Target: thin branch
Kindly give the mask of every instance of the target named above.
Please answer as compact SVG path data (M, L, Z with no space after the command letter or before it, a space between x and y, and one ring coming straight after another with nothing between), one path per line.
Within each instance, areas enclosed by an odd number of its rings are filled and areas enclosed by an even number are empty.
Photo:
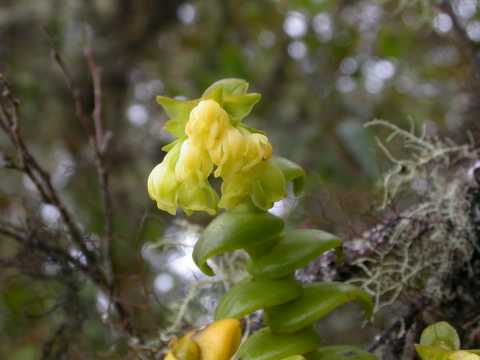
M105 234L109 261L111 261L113 254L113 205L109 182L109 174L108 169L105 163L105 157L110 137L110 133L105 133L102 123L102 98L100 70L95 63L91 48L87 47L84 51L85 58L88 64L93 84L94 92L94 107L92 116L96 135L92 137L95 153L95 164L99 180L99 183L102 195L102 201L104 210L105 226Z
M88 248L82 233L68 210L58 194L51 181L50 175L39 163L33 155L23 139L20 129L20 124L18 112L18 103L11 94L9 85L3 76L0 73L0 89L1 93L0 104L0 115L1 121L7 128L7 134L17 150L19 158L21 162L20 166L34 184L41 196L43 201L57 207L60 213L62 220L67 228L74 242L79 248L90 263L96 263L96 256L94 252Z
M86 239L58 194L51 181L50 175L39 163L26 144L21 133L18 111L18 102L11 94L9 85L5 78L0 73L0 125L7 135L17 151L20 164L15 168L26 174L33 183L45 203L52 204L59 210L61 218L73 242L78 248L87 261L86 265L60 248L54 248L44 242L35 241L36 248L48 254L53 254L71 263L101 289L111 295L114 294L114 283L109 281L98 261L96 253L87 247ZM110 296L123 328L129 335L133 336L134 332L130 322L128 313L121 302L115 296ZM0 234L10 237L18 241L31 241L35 238L26 233L22 235L7 227L1 227ZM77 115L83 116L84 112L80 104L76 104ZM77 91L73 90L75 102L79 99ZM67 70L66 76L70 76ZM63 65L63 69L67 68Z

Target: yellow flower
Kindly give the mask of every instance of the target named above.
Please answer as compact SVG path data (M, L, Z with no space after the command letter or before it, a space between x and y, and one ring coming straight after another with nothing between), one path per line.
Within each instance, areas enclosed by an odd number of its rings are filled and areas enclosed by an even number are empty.
M181 183L178 193L178 202L180 207L184 210L187 215L191 215L192 211L204 211L211 215L215 214L217 209L218 197L215 191L207 181L188 180Z
M225 79L215 83L205 91L200 99L187 101L158 97L157 101L164 107L170 119L165 126L166 130L179 139L167 146L168 152L161 164L154 168L148 179L148 190L151 198L156 200L159 208L175 215L177 206L183 208L188 215L193 211L205 211L213 215L218 207L229 209L251 198L254 204L266 211L273 203L286 195L284 173L270 161L272 154L272 147L267 137L243 125L240 121L250 113L253 106L260 98L259 94L247 94L248 83L239 79ZM220 201L207 180L213 171L214 177L220 177L223 181L221 188L222 194Z
M212 215L216 212L218 197L216 193L206 180L206 178L211 171L211 164L205 163L200 167L194 162L199 155L195 149L189 150L188 144L184 148L185 142L178 141L169 151L162 162L154 168L148 178L147 186L150 197L157 202L157 207L175 216L178 205L182 207L188 215L193 211L204 211ZM202 161L201 155L198 161ZM206 169L210 165L210 170Z
M213 165L206 151L197 145L194 145L191 140L187 140L182 143L179 157L175 167L175 175L179 181L185 181L193 178L202 180L207 179L212 170Z
M247 144L247 148L244 159L244 165L243 170L247 170L253 167L262 161L270 159L272 155L272 147L268 139L265 135L257 133L250 133L246 130L244 131L245 135Z
M280 200L286 196L286 180L281 170L270 161L262 161L246 171L240 171L229 177L224 179L222 186L222 196L218 205L221 208L231 209L245 201L250 197L255 205L262 209L268 209L272 207L274 202Z
M186 335L178 341L172 343L170 351L163 360L230 360L240 345L241 333L240 322L235 319L224 319L211 324L204 329L197 333L190 333Z
M189 119L186 125L185 132L191 140L193 144L210 151L218 145L226 130L230 125L229 117L226 111L214 100L204 100L199 102L197 106L193 108L190 114Z
M175 175L175 165L179 155L180 147L180 143L178 143L168 152L162 162L155 167L149 175L147 185L149 196L157 202L158 208L174 215L176 214L177 202L177 191L179 184Z
M247 143L245 137L240 130L234 127L230 127L226 132L219 145L216 149L210 153L212 160L217 167L214 176L225 178L241 170L244 163L244 158L247 148Z

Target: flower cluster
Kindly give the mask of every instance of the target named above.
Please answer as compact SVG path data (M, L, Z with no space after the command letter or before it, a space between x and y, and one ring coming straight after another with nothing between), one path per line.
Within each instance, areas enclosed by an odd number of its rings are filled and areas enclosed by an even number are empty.
M164 148L167 153L162 162L154 168L148 179L148 190L150 197L156 201L159 208L174 215L178 206L188 214L194 211L204 211L212 215L220 208L230 209L250 198L258 208L267 209L286 195L286 179L280 168L272 160L272 147L267 137L260 132L243 124L242 119L249 114L253 107L260 98L259 94L247 93L248 83L239 79L225 79L215 83L206 90L199 100L178 100L165 97L156 97L159 104L163 106L170 118L164 129L178 139ZM221 198L209 183L210 175L222 179Z

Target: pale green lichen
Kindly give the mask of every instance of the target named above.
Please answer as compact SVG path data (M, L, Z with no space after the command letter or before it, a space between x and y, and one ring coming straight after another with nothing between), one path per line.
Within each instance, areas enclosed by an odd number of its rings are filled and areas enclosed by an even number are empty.
M394 303L403 295L407 296L420 293L433 301L439 301L448 296L449 287L444 284L449 274L467 264L475 249L474 240L476 239L470 214L471 205L468 196L468 191L472 185L472 180L467 173L467 167L479 154L469 146L457 146L435 138L426 139L424 130L420 135L416 135L412 128L410 132L382 120L374 120L366 126L380 126L392 132L384 141L388 143L395 139L400 140L409 155L404 159L398 159L392 155L384 143L377 139L379 146L394 166L384 177L383 184L384 194L381 209L388 209L397 200L409 197L411 205L397 213L386 214L386 220L360 239L367 248L366 255L356 260L355 264L363 271L364 275L351 281L360 285L375 298L375 311Z

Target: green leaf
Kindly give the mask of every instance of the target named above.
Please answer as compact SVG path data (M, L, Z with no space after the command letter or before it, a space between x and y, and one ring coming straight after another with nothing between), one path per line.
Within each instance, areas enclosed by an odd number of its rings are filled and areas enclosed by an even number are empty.
M429 326L425 328L421 335L420 341L420 345L440 347L450 351L454 351L460 349L460 339L456 330L450 325L446 322L439 322Z
M239 121L248 115L249 115L255 104L261 99L261 95L257 93L252 93L238 96L223 96L223 107L229 114L234 120Z
M171 134L177 137L181 137L185 135L185 126L188 121L190 113L194 107L198 104L198 100L180 100L162 96L157 96L156 99L157 103L161 105L164 109L167 114L170 118L165 124L164 129Z
M254 277L270 278L270 279L283 277L296 270L305 266L310 262L323 253L329 250L340 247L342 243L336 236L320 230L308 229L302 229L285 232L277 243L268 253L263 256L257 257L252 257L247 269Z
M285 158L281 157L274 157L271 161L280 168L284 175L287 182L292 181L293 185L294 192L297 196L301 194L303 190L305 181L305 171L297 164Z
M218 91L219 88L222 89L222 93L224 97L227 96L235 96L242 95L246 94L249 86L248 82L242 79L234 78L228 78L226 79L219 80L215 82L206 89L202 95L202 99L211 98L212 94Z
M302 293L302 286L294 280L255 280L242 282L236 285L225 294L216 309L215 314L215 319L218 320L226 318L240 318L250 313L262 308L269 307L285 303L299 297Z
M294 355L307 353L318 347L319 340L316 333L311 329L306 329L296 333L287 335L283 334L278 335L272 334L269 328L263 328L252 335L242 344L238 352L239 357L243 360L277 360Z
M266 310L268 317L270 326L275 332L282 333L289 333L297 331L319 320L340 306L352 301L356 301L360 303L364 309L366 318L370 319L373 309L373 304L371 298L366 292L355 286L336 282L325 283L305 284L302 297L289 303L270 308Z
M379 171L377 164L377 160L374 152L375 146L367 130L362 125L355 121L346 121L337 126L337 133L339 138L344 146L351 156L370 178L374 179L378 177Z
M301 355L292 355L294 356L290 356L282 359L283 360L306 360L304 359L306 358Z
M207 263L207 260L222 253L239 249L248 249L249 247L258 246L267 242L273 242L275 237L282 231L284 224L283 220L266 212L253 212L229 211L222 214L217 217L209 224L196 244L193 253L193 258L198 267L207 275L213 276L214 273Z
M352 346L327 346L319 348L313 352L306 355L306 360L375 360L377 359L374 355L370 353Z
M438 347L433 346L421 345L416 345L415 347L418 354L422 360L448 360L448 358L451 353L452 352Z

